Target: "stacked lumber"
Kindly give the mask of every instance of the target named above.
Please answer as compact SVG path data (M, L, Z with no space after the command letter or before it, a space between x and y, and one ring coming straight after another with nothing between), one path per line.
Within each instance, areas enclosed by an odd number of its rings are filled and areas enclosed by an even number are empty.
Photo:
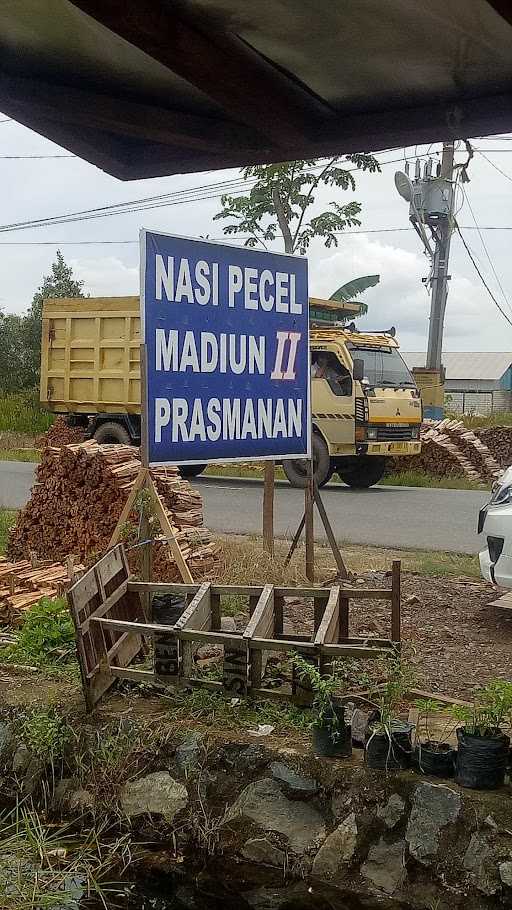
M500 462L489 449L481 435L467 429L461 420L447 418L439 421L425 420L421 430L422 449L420 455L393 459L393 471L398 472L410 470L422 471L437 477L464 476L478 483L490 484L500 474Z
M43 559L51 554L54 559L64 560L69 553L79 554L83 561L90 561L106 550L125 503L138 475L141 464L137 448L125 445L101 445L91 440L79 444L60 447L48 446L44 449L29 503L19 514L15 527L11 530L8 551L11 558L26 559L31 551ZM161 466L150 469L152 476L171 524L183 545L184 555L195 578L203 577L215 568L216 554L210 532L203 528L202 497L180 476L177 467ZM135 542L138 517L136 511L130 518L133 533L127 540L128 546ZM176 565L166 565L173 557L165 547L166 576L177 571ZM155 577L165 581L164 575L158 575L155 568Z
M445 433L455 442L461 452L472 464L479 474L482 481L493 481L501 472L500 465L493 456L489 449L471 429L466 428L461 420L447 418L439 422L429 421L425 422L436 427L438 432Z
M12 562L4 557L0 557L0 625L14 626L18 624L24 612L43 597L54 597L62 595L71 585L78 575L83 572L84 567L80 565L73 567L71 579L67 567L60 563L53 562L49 560L41 561L37 564L27 560Z
M36 446L42 448L49 446L60 446L68 444L76 444L85 440L85 429L78 427L72 427L68 425L64 417L58 416L52 425L46 432L36 439Z
M478 429L475 432L481 442L491 454L502 469L512 465L512 426L497 426Z

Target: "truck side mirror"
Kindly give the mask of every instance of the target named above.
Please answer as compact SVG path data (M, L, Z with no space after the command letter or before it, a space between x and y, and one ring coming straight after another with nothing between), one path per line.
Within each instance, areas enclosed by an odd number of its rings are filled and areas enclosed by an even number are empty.
M353 377L354 381L362 381L364 377L364 360L361 358L355 358L353 361Z

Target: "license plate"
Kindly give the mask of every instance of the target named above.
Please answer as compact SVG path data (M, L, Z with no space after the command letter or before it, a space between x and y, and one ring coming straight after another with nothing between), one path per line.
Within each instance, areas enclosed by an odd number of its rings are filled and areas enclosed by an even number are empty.
M388 451L392 453L406 452L409 451L410 443L403 442L405 443L391 443L389 446Z

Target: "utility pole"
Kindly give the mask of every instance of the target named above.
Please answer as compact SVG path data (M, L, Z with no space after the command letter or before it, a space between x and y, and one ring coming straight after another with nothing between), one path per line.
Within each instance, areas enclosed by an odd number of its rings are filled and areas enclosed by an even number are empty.
M422 394L424 416L435 419L442 418L444 413L444 384L442 372L442 349L444 322L449 280L448 267L451 235L453 230L454 191L453 186L454 158L454 141L443 142L442 160L433 176L432 171L432 159L427 160L422 176L420 160L416 160L415 179L409 179L408 162L404 172L395 173L395 184L399 193L409 204L409 217L432 263L430 276L426 283L431 286L431 301L426 364L424 368L417 368L412 371ZM431 238L427 235L426 228L430 228Z
M452 228L454 192L452 183L454 160L454 142L443 142L443 148L440 177L446 179L449 196L449 211L447 215L443 215L434 220L433 215L427 216L427 222L431 228L435 242L435 249L431 282L431 304L427 355L425 367L430 370L441 371L442 361L442 347L445 311L448 289L448 265Z

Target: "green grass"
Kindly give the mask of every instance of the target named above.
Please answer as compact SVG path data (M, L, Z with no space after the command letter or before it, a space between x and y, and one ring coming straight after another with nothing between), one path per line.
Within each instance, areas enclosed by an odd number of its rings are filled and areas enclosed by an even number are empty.
M489 415L476 415L460 414L456 412L445 411L445 416L454 419L461 420L468 429L474 429L501 426L512 426L512 411L507 411L495 412Z
M413 554L405 559L403 566L406 570L427 576L439 577L446 576L465 576L479 578L481 577L478 557L467 554L454 554L441 551L434 551Z
M21 392L14 394L0 396L0 432L9 432L35 434L42 434L49 428L53 421L53 415L41 409L38 399L38 391L34 390L29 392Z
M436 488L443 489L476 490L488 489L488 486L483 485L463 476L455 476L437 477L421 471L407 470L399 473L386 475L380 483L380 485L402 486Z
M6 554L5 553L8 541L8 531L14 524L16 520L16 511L0 509L0 555Z
M39 449L26 447L26 448L4 449L0 448L0 461L8 461L31 462L38 463L41 458L41 452Z
M271 724L277 733L292 730L307 733L311 723L311 710L269 701L253 702L234 699L230 697L225 697L222 693L199 689L195 689L191 693L185 694L177 693L170 696L169 715L176 720L198 720L209 726L226 725L254 729L260 724Z

